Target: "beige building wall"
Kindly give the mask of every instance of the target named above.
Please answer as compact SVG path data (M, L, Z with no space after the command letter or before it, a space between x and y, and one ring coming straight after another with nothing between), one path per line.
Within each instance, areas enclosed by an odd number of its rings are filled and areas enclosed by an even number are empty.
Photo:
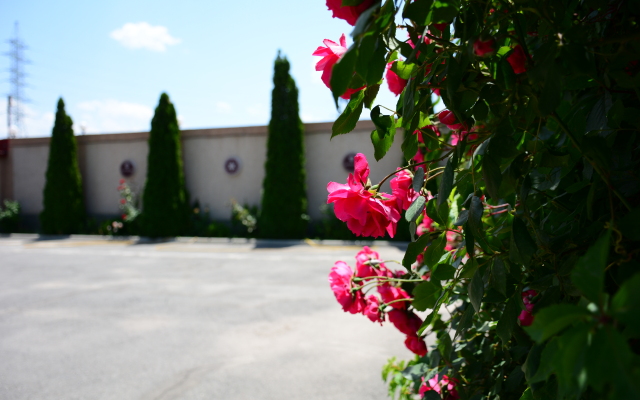
M209 209L212 218L220 220L230 219L232 198L242 204L259 205L260 201L266 154L267 126L250 127L191 130L182 130L182 142L185 178L191 201L199 200L201 206ZM120 214L117 187L121 178L120 165L125 160L133 161L135 172L127 181L137 194L142 195L147 168L148 132L136 133L78 136L79 163L83 180L86 207L89 215L98 216L111 216ZM326 184L331 181L345 183L348 173L343 167L343 159L349 153L363 152L371 165L371 180L374 184L401 164L401 137L397 138L391 150L379 163L375 161L369 136L374 127L371 121L360 121L353 132L330 139L332 123L305 124L306 141L308 212L312 219L321 219L320 206L326 203ZM12 183L12 198L20 202L24 215L37 216L42 209L42 194L44 186L48 154L49 137L11 140L11 155L0 172L0 184L6 185ZM228 174L224 169L225 160L235 156L240 162L240 170L234 174Z

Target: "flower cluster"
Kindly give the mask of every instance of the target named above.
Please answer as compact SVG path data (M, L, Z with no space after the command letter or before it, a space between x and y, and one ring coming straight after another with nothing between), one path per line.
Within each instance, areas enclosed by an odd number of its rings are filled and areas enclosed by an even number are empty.
M330 182L327 187L329 193L327 203L333 203L336 217L340 220L347 223L348 228L357 235L365 236L380 237L388 233L391 238L395 235L397 223L400 218L400 214L398 206L398 200L404 205L407 196L411 196L403 185L398 185L394 195L378 191L371 184L368 178L369 174L369 166L365 156L359 152L354 159L354 173L349 174L346 185L335 182Z
M120 196L119 207L122 211L121 217L123 221L131 222L137 218L140 214L140 210L136 206L136 195L128 184L125 179L120 179L118 188L117 189Z
M405 274L402 270L394 271L390 270L381 259L377 252L366 246L356 255L356 266L355 271L343 261L337 261L332 268L328 279L332 290L337 300L345 312L356 314L361 313L374 322L382 323L388 319L399 331L406 335L405 344L407 348L417 355L423 356L427 354L427 348L423 338L418 333L423 321L410 307L412 297L399 285ZM378 295L370 292L375 289Z
M446 375L439 375L437 374L429 380L423 380L419 390L419 395L424 396L426 392L434 390L439 395L442 400L456 400L460 398L455 386L459 383L457 379L449 377Z
M532 313L534 306L533 300L538 294L536 290L531 289L522 292L522 299L525 306L525 310L522 310L518 318L520 322L521 326L529 326L534 322L534 317Z

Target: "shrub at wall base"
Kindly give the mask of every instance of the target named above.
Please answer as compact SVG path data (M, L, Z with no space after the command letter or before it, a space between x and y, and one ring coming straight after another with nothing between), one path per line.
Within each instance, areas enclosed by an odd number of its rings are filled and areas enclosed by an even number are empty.
M274 88L272 94L272 113L268 129L267 154L260 215L258 224L259 236L266 238L301 238L305 236L308 222L307 211L305 162L304 155L304 127L299 117L298 96L298 90L293 79L289 73L289 63L286 57L281 57L279 53L274 66Z
M188 202L184 179L180 133L175 109L167 94L162 93L152 121L149 142L148 166L147 175L143 196L143 204L141 218L141 226L142 234L151 237L163 237L176 236L182 234L187 225L189 216Z
M54 125L51 138L43 199L43 210L40 215L41 231L46 234L74 234L83 232L85 218L84 198L81 175L79 169L77 155L77 145L72 126L72 119L66 114L64 102L61 97L58 102Z

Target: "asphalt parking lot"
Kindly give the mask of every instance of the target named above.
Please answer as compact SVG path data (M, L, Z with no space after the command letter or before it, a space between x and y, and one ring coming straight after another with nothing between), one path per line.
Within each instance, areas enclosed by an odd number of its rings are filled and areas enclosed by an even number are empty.
M387 399L386 387L381 378L381 367L390 357L411 358L403 343L405 337L393 327L375 325L363 316L343 313L328 286L327 275L335 260L344 260L354 266L354 256L361 247L335 244L228 241L201 242L185 240L157 243L105 240L97 237L39 240L34 236L13 236L0 239L0 399L132 399L157 400L180 399L333 399ZM389 245L375 246L384 259L400 259L403 252Z

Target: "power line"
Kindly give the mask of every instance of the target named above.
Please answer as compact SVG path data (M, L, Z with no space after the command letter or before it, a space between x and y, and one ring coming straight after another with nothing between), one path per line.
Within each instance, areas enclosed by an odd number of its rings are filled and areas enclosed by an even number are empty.
M24 96L25 81L26 75L24 71L24 65L30 62L24 56L24 52L27 48L20 38L19 33L18 22L16 21L14 27L14 37L7 41L11 47L9 52L4 54L10 58L11 65L9 69L10 75L11 90L8 95L7 108L7 133L9 138L14 138L20 136L26 136L26 129L23 121L25 117L22 106L27 100Z

